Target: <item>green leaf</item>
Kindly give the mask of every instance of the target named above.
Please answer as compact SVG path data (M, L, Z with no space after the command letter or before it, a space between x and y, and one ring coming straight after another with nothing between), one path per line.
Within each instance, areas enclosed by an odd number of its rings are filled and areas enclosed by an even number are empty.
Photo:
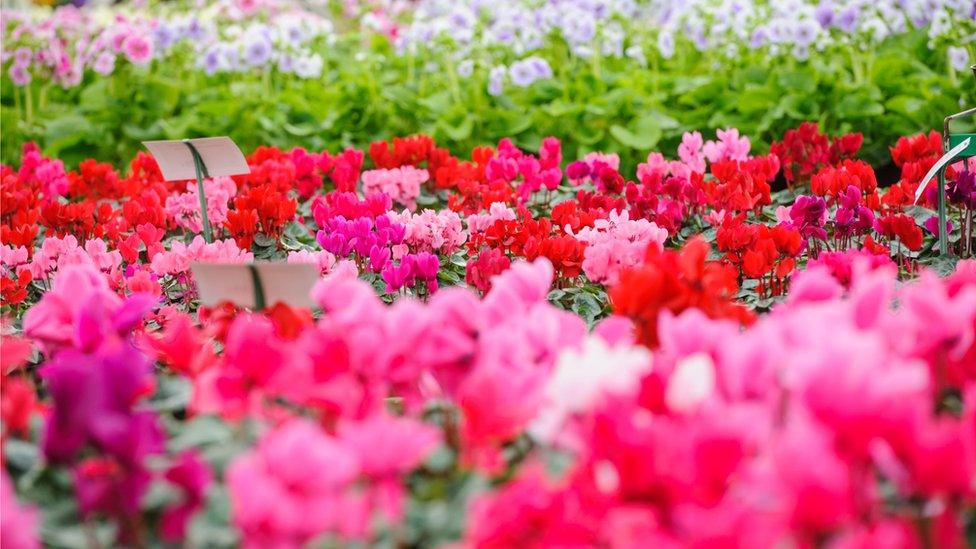
M631 130L618 125L612 125L610 128L610 134L619 142L625 146L642 151L646 151L655 148L661 137L662 131L655 116L652 114L639 118Z
M83 116L75 114L69 114L50 121L46 124L44 132L45 140L45 149L50 155L55 156L61 151L84 141L87 134L93 131L91 123Z

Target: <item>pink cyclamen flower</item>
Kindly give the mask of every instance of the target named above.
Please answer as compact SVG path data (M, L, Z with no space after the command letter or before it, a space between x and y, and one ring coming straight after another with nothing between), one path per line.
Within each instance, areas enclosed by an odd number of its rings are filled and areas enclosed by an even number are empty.
M705 160L702 153L703 139L699 131L687 132L683 134L682 141L678 148L679 158L695 172L704 173L705 169Z
M197 183L188 181L185 193L175 193L166 198L165 211L168 218L172 219L175 224L194 233L200 233L202 229L202 219L200 213L200 202ZM212 226L216 227L221 225L226 221L229 208L228 204L237 192L237 186L230 177L219 177L204 180L204 191L207 201L207 208L208 218Z
M574 237L588 244L584 252L583 270L592 281L611 285L616 284L622 271L639 265L643 260L649 245L653 245L659 249L663 249L663 244L668 235L667 230L645 219L630 220L627 211L619 213L615 210L610 212L608 219L600 219L595 222L593 227L585 227Z
M166 472L165 477L168 482L176 487L182 492L180 500L165 510L160 520L159 534L162 539L169 542L176 542L184 539L188 523L192 518L204 505L206 492L213 480L213 474L208 463L201 458L195 451L190 450L180 454Z
M249 548L270 547L301 547L314 538L327 533L354 536L365 530L368 514L360 502L347 490L360 473L360 466L356 452L341 441L330 436L317 425L302 419L294 419L264 436L255 448L235 459L228 469L226 479L234 522L241 531L243 546Z
M18 503L14 486L4 470L0 475L0 545L5 549L37 549L41 547L38 537L39 516L36 509Z
M362 471L373 483L374 507L378 507L387 517L395 521L402 520L403 504L406 494L402 476L417 467L436 447L440 441L440 430L409 418L397 418L381 413L372 416L364 421L343 424L338 435L358 456Z
M416 209L416 199L420 193L420 186L429 179L429 173L424 169L420 169L409 166L397 167L399 168L370 170L362 173L363 192L367 197L379 194L386 194L396 202L406 207L412 211Z
M742 136L740 138L739 131L735 128L730 128L725 130L718 129L716 133L718 137L718 141L709 141L704 144L703 149L704 155L708 158L709 162L717 162L727 160L743 161L747 159L751 144L748 137Z

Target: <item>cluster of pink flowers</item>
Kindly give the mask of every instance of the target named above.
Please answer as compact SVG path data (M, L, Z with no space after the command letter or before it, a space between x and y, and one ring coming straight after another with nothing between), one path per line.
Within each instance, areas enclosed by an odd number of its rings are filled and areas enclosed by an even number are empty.
M388 214L391 220L395 223L406 227L403 242L412 251L421 251L450 254L460 248L464 243L467 236L463 229L461 218L456 212L449 210L436 211L425 208L422 212L413 214L405 211L400 213L392 212Z
M866 269L856 260L854 280L848 291L826 270L816 267L797 276L788 302L744 332L728 321L710 320L696 310L663 317L659 327L660 347L651 358L627 350L629 344L588 343L581 355L563 354L552 378L551 404L542 408L535 431L573 455L574 464L558 476L531 463L500 489L480 497L472 508L467 539L474 546L548 546L568 544L631 547L648 543L671 547L745 543L750 546L826 544L839 547L892 546L963 546L961 514L976 503L976 346L976 263L968 262L944 282L928 272L915 282L897 288L891 268ZM959 391L961 412L940 411L934 405L946 389ZM612 360L621 370L600 375L603 360Z
M695 172L705 173L705 159L712 163L730 160L737 161L744 161L748 159L751 146L750 140L746 136L741 136L736 128L723 129L716 130L717 140L704 141L700 132L686 132L678 149L679 158Z
M592 227L583 227L574 237L587 244L584 254L583 269L588 278L592 281L612 286L618 282L620 273L641 263L650 245L662 251L664 242L668 236L668 231L645 219L630 220L628 212L611 211L606 219L597 219Z
M122 256L118 250L109 250L104 240L92 239L85 242L84 246L79 246L78 241L73 235L68 235L63 238L51 237L45 239L28 261L28 250L23 247L0 246L0 265L9 272L19 273L25 270L30 271L34 280L47 279L52 272L67 265L84 264L91 265L108 274L116 274L122 263Z
M516 212L511 208L500 202L494 202L490 204L487 212L478 214L470 214L465 219L469 233L482 233L490 227L497 221L512 221L516 220Z
M254 260L252 252L240 249L233 239L217 240L208 244L201 235L193 238L189 245L179 241L172 241L170 249L154 255L149 265L152 272L158 275L175 275L188 272L190 263L195 261L225 263L246 263Z
M497 154L489 160L485 168L485 175L489 182L498 181L513 181L520 179L515 189L516 195L525 200L534 193L544 189L551 191L556 189L562 180L560 165L562 159L561 144L558 139L550 137L543 140L538 157L527 154L516 147L510 139L505 138L498 143Z
M154 58L156 51L152 33L154 21L118 15L107 25L96 24L94 15L69 7L54 11L49 18L36 22L23 12L7 12L15 24L4 26L4 43L23 44L13 51L14 60L7 72L18 87L30 83L33 73L48 78L66 88L76 86L82 81L87 68L103 76L114 72L117 58L121 56L136 66L146 65Z
M415 168L410 165L396 168L368 170L361 174L363 192L367 197L382 194L389 196L393 201L412 211L416 209L416 200L420 193L420 186L430 178L427 170Z
M270 546L299 547L320 536L330 533L349 540L366 539L374 512L391 521L402 520L405 492L399 477L418 466L440 442L440 434L436 429L413 420L378 413L366 419L341 423L337 435L330 435L314 424L302 419L293 419L265 435L253 450L235 460L228 470L227 481L233 506L234 521L244 534L244 546L257 548Z
M331 253L327 251L319 251L315 252L307 250L290 251L285 261L289 263L304 263L316 265L322 275L327 274L333 270L337 263L336 257Z
M193 182L187 182L185 193L175 193L168 196L165 203L165 212L168 218L177 226L188 230L194 233L200 233L202 229L202 221L200 211L200 201L197 184ZM206 199L208 219L212 226L220 226L226 221L229 203L237 193L237 187L233 180L228 177L220 177L204 180L204 191Z

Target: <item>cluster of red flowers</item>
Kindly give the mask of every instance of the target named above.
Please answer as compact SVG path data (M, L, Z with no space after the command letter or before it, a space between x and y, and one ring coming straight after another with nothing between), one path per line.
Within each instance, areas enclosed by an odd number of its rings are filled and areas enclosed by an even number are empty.
M847 134L831 138L821 132L817 123L805 122L795 129L787 130L782 141L773 142L770 152L779 158L783 168L785 178L790 186L808 183L812 176L825 166L839 163L843 160L853 158L860 149L864 136L860 133Z
M796 267L796 258L804 248L804 241L799 231L789 226L770 226L745 222L744 216L728 217L718 229L716 235L716 244L719 251L725 252L724 258L738 269L742 277L762 280L756 291L761 295L780 295L786 292L789 276Z
M468 243L468 247L472 254L477 253L485 263L476 267L483 273L497 274L497 268L508 263L501 261L497 253L485 254L483 250L488 249L498 250L515 257L524 257L530 261L543 256L551 262L559 280L568 280L578 277L582 271L584 243L565 233L548 218L533 219L525 207L518 209L518 218L511 220L496 220L483 233L472 236ZM484 281L484 274L472 274L472 279Z
M658 343L658 322L662 310L677 314L688 309L698 309L711 319L726 318L745 324L751 323L754 318L753 313L734 300L739 288L736 269L730 265L719 261L707 260L709 245L699 238L694 238L679 251L667 249L662 251L650 247L645 261L639 268L623 272L619 285L610 290L610 299L614 313L630 318L634 323L639 341L654 349Z

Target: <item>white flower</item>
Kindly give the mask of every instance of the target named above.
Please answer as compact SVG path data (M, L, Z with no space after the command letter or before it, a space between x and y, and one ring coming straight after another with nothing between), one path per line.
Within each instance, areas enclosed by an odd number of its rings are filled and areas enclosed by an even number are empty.
M701 404L709 399L714 392L716 383L714 365L710 356L704 353L696 353L681 360L676 366L670 377L665 393L665 402L671 411L686 413L695 411Z
M565 350L557 360L555 368L545 388L545 401L529 431L541 441L550 442L559 435L564 424L572 415L589 411L599 404L604 396L610 394L619 395L635 394L639 389L641 378L651 370L652 358L650 352L643 347L620 345L611 347L600 337L591 335L585 341L581 350Z

